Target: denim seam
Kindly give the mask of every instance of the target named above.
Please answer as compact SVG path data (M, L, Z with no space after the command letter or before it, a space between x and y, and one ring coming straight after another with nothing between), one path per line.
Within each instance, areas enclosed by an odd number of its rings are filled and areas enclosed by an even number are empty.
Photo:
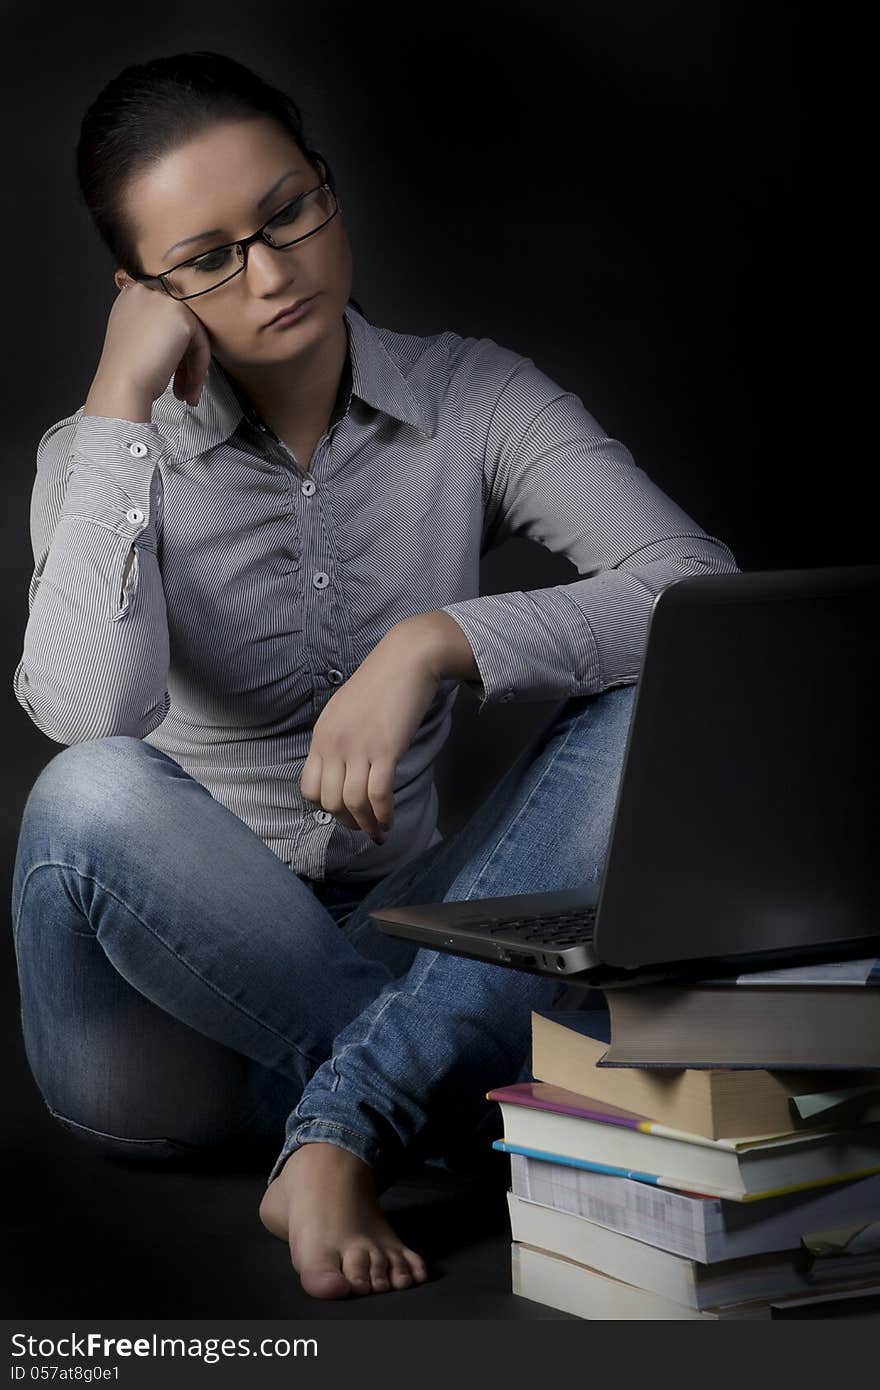
M274 1166L282 1166L291 1155L306 1142L311 1142L307 1136L300 1138L303 1132L315 1127L331 1130L337 1134L347 1136L357 1144L357 1149L348 1148L347 1151L363 1158L373 1166L379 1154L379 1146L375 1138L362 1134L334 1121L317 1118L302 1121L286 1138ZM319 1137L312 1142L321 1142ZM325 1142L334 1142L328 1138Z
M78 1121L51 1107L48 1102L44 1102L49 1113L55 1119L103 1139L109 1139L131 1144L137 1144L152 1145L158 1143L167 1143L186 1148L195 1147L182 1141L172 1139L168 1136L142 1137L135 1137L119 1135L108 1132L97 1130Z
M228 997L195 969L160 937L132 908L95 876L82 874L76 866L62 861L42 861L30 867L24 881L18 918L14 931L14 939L17 943L18 929L25 892L31 876L37 869L45 867L61 867L71 869L81 878L97 884L115 901L134 917L164 950L172 956L195 978L226 1004L295 1051L299 1057L316 1067L323 1061L323 1057L316 1058L304 1051L295 1043ZM98 940L97 933L88 933ZM73 933L81 936L85 933Z
M315 1125L322 1125L344 1133L366 1145L375 1146L375 1139L370 1136L359 1133L347 1126L334 1121L317 1118L304 1120L295 1130L292 1138L296 1138L302 1130Z
M393 1000L404 994L413 995L417 994L436 960L437 952L425 952L425 956L431 955L431 960L425 959L422 974L414 989L410 990L390 990L383 1003L371 1021L365 1035L346 1045L328 1059L334 1076L334 1081L331 1091L336 1093L341 1079L336 1063L351 1049L368 1043L376 1026ZM299 1103L300 1105L305 1095L305 1090Z
M301 1130L311 1125L322 1125L337 1132L351 1137L358 1144L358 1148L351 1148L340 1141L337 1146L366 1162L374 1171L374 1178L380 1169L381 1157L376 1141L331 1121L315 1120L304 1122L285 1142L270 1171L276 1176L267 1178L267 1187L279 1176L282 1168L291 1155L310 1142L337 1142L330 1138L323 1139L319 1137L310 1140L307 1135L301 1140L296 1137Z
M472 896L474 891L479 885L499 850L528 808L533 798L538 791L574 732L574 725L572 722L565 736L556 748L552 756L543 769L540 777L532 788L514 820L502 836L495 841L484 862L473 879L467 891L467 897Z

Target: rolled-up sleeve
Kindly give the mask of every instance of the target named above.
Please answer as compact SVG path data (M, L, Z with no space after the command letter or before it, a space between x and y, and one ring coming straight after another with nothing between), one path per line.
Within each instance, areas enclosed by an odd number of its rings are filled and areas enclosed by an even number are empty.
M127 734L141 739L158 727L171 707L168 686L170 651L167 611L157 552L163 493L159 461L168 457L167 443L155 424L101 416L84 416L81 409L49 428L39 441L30 512L34 567L28 593L29 613L21 656L12 678L15 697L34 723L50 740L67 745L103 736Z
M467 636L481 679L467 682L479 697L479 712L496 701L555 699L594 693L639 679L652 605L663 588L691 575L736 572L740 569L727 543L709 534L652 481L621 442L607 435L573 392L563 390L528 358L522 358L504 383L491 417L485 449L483 553L511 536L523 536L569 558L582 578L545 588L473 597L443 607Z

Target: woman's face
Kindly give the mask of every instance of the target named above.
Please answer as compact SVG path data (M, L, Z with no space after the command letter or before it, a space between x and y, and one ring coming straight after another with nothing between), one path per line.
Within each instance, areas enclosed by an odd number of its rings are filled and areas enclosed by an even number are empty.
M270 118L215 124L130 183L124 202L136 232L137 247L145 273L156 275L190 257L200 256L228 242L250 234L298 194L322 182L325 170L310 166L293 139ZM224 364L270 365L292 360L327 335L340 322L353 286L351 248L340 212L311 236L285 250L274 250L262 238L250 247L246 270L209 292L184 301L205 327L213 352ZM316 294L310 313L288 328L268 330L265 325L288 303ZM181 247L174 244L212 228L211 235ZM119 288L130 278L121 267L114 275ZM277 184L277 188L263 204L258 201Z

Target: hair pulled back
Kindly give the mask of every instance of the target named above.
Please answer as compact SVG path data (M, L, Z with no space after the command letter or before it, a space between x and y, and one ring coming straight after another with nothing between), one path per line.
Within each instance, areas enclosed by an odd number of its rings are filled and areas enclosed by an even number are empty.
M80 194L99 235L116 264L132 275L146 274L136 250L136 235L123 200L129 183L185 143L216 123L269 116L292 138L306 159L316 167L320 152L310 145L299 108L291 97L236 60L215 51L199 50L162 57L127 67L108 82L85 112L76 149L76 171ZM330 187L335 192L335 180L327 158L320 153ZM352 296L349 301L363 315L361 305Z

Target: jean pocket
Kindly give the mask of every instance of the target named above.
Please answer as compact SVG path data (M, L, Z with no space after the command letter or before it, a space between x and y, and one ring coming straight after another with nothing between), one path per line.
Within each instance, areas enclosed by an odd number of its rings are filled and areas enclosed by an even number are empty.
M81 1124L47 1106L53 1118L72 1135L94 1149L112 1157L135 1158L149 1161L190 1156L199 1152L199 1147L163 1136L139 1138L109 1134Z

